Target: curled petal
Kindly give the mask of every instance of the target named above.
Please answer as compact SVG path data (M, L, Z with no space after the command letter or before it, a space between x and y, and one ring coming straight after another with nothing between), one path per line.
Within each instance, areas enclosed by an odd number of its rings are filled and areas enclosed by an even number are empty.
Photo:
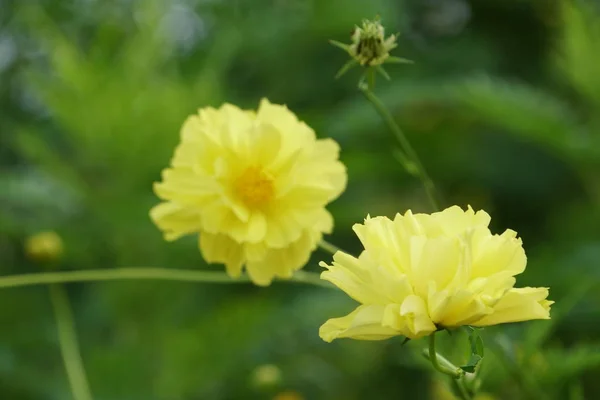
M550 306L555 302L547 300L548 293L548 288L538 288L527 287L523 288L515 288L508 291L495 306L493 313L484 317L477 321L471 324L475 326L485 326L505 323L516 322L539 319L550 319Z
M330 319L321 326L319 332L320 337L327 342L340 338L350 338L362 340L383 340L401 334L398 330L388 326L386 327L382 325L383 316L385 311L385 306L379 305L362 305L346 316L339 318Z

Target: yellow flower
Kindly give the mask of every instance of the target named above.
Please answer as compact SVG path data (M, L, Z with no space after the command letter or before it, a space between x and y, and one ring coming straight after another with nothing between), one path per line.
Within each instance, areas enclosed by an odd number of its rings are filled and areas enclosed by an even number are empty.
M33 261L42 262L50 262L59 260L62 256L63 252L63 242L60 236L55 231L42 231L27 238L24 246L26 255Z
M554 302L546 300L548 288L514 288L515 276L523 272L526 265L526 258L521 241L511 229L500 235L492 235L488 228L490 217L485 211L464 210L454 206L433 214L398 214L393 221L385 217L367 218L364 224L355 224L354 229L365 249L358 258L337 251L332 265L320 264L328 269L320 277L333 283L361 304L348 316L328 320L320 329L320 336L326 341L347 337L366 340L380 340L399 335L414 339L428 335L439 329L464 325L483 326L536 319L549 319L549 307Z
M151 218L164 233L166 240L174 240L186 234L199 233L199 247L207 262L225 264L228 274L233 277L239 276L245 264L251 280L260 285L268 285L274 277L288 278L305 264L324 233L331 233L334 219L324 207L345 190L347 176L344 165L338 161L339 145L331 139L316 139L314 131L284 106L272 104L263 98L257 111L247 111L226 103L218 109L204 108L187 119L181 130L181 141L176 149L170 168L163 170L162 181L154 186L155 193L164 201L150 211Z

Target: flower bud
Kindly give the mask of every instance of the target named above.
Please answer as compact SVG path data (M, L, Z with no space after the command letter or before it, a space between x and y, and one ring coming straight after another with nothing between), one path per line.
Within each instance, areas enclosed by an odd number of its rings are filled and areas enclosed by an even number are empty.
M266 364L258 367L253 371L252 377L252 381L255 386L260 387L271 387L276 385L280 383L282 379L282 374L280 369L276 365L270 364Z
M43 231L28 237L25 242L25 252L27 257L33 261L42 263L53 262L60 260L63 253L63 242L60 236L55 231Z
M387 63L392 63L401 64L412 63L412 61L404 58L390 56L389 52L397 46L396 39L398 35L391 35L385 39L385 30L378 18L373 21L364 19L361 26L356 26L351 36L352 44L345 44L334 40L330 40L331 44L347 52L352 58L337 72L336 79L340 77L356 65L364 66L366 71L371 71L375 70L388 80L391 78L383 68L382 64Z
M356 26L352 36L352 43L348 50L351 56L357 60L360 65L365 66L377 66L383 64L389 56L389 52L397 46L396 39L396 35L392 35L385 39L385 29L378 19L374 21L363 20L361 27Z
M285 391L277 394L273 399L274 400L304 400L304 397L299 393L295 391Z

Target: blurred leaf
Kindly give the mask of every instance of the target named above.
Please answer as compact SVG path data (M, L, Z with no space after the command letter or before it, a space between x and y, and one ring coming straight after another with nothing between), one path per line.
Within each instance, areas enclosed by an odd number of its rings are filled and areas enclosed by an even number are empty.
M559 46L555 55L556 64L573 87L596 106L600 106L600 76L597 72L596 66L600 64L600 17L598 13L597 5L592 2L580 1L562 1L562 25L561 34L558 40Z

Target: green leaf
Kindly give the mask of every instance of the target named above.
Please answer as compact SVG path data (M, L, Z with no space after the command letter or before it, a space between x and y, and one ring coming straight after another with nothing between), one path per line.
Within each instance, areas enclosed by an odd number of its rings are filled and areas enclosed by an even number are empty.
M476 329L472 327L468 327L470 335L469 337L469 341L471 348L471 353L479 355L482 359L484 355L484 348L483 341L481 337L478 333L477 329Z
M460 368L464 371L470 373L474 373L475 369L478 364L482 359L482 357L481 357L476 354L471 354L471 355L466 365L460 366Z
M460 367L464 371L469 373L473 373L479 362L483 359L484 353L484 348L483 341L476 328L470 327L466 327L469 334L469 339L471 354L466 364Z

